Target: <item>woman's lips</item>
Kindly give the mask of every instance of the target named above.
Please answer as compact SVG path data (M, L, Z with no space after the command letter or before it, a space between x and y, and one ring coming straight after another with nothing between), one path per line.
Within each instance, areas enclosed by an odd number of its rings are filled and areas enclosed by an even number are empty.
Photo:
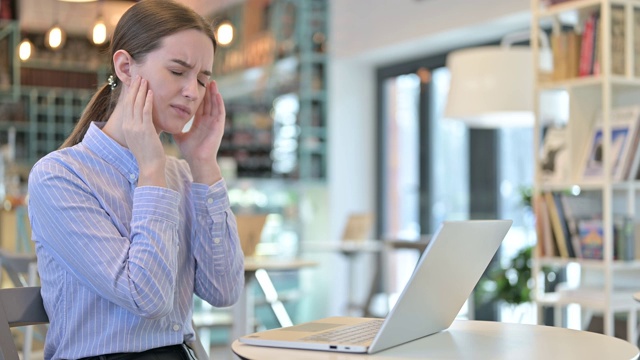
M185 106L179 105L171 105L172 108L176 110L176 112L182 116L189 118L192 116L189 108Z

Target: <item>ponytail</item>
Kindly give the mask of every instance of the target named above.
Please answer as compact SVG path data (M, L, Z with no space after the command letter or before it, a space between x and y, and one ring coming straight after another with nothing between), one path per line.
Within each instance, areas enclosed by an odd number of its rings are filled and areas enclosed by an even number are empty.
M93 96L84 110L79 120L71 133L60 147L60 149L73 146L81 142L90 126L92 121L107 121L113 111L114 106L121 87L117 87L113 89L108 84L104 84Z

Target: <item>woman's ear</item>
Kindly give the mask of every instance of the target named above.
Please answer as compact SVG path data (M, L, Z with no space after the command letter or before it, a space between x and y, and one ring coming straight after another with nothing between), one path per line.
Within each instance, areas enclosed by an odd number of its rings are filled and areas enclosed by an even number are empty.
M114 53L113 57L113 61L116 75L121 82L128 86L130 85L133 78L133 75L131 71L133 66L133 59L127 51L123 50L119 50Z

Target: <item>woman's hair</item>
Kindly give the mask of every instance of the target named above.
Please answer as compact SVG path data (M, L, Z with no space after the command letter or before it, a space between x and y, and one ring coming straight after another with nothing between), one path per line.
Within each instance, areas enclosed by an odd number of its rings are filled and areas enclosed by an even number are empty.
M214 52L217 44L211 24L190 8L170 0L142 0L134 5L125 12L116 27L109 48L111 74L115 74L113 59L114 53L119 50L126 50L135 61L142 62L145 56L159 47L162 39L181 31L195 29L207 35L212 40ZM69 136L59 148L65 148L77 144L82 140L92 121L107 121L111 114L117 101L122 87L119 80L114 77L116 87L106 83L95 93L84 110L78 122Z

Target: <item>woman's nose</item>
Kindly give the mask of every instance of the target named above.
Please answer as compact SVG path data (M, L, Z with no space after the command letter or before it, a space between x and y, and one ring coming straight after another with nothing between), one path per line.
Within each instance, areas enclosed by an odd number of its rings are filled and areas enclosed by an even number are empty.
M197 79L193 79L195 80L191 80L187 81L183 88L183 96L189 99L189 100L193 101L197 100L198 96L198 83Z

